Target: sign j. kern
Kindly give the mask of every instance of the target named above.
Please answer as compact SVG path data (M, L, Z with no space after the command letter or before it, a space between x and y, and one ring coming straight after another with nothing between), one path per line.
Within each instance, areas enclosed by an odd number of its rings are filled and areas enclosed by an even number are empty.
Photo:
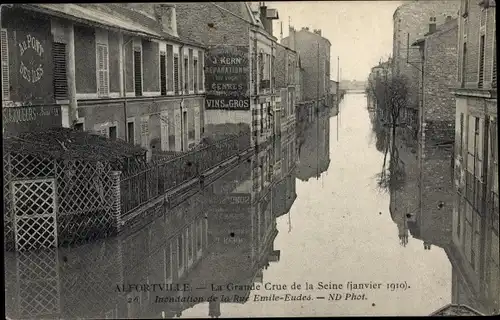
M249 69L248 48L239 46L228 46L224 45L215 47L209 50L206 56L205 63L205 81L207 94L206 97L206 109L250 110L250 102L248 81L249 77Z

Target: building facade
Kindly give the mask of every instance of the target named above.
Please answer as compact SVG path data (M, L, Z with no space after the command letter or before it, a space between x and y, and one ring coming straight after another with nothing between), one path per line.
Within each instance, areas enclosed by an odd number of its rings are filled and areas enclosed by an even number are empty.
M284 38L281 42L285 45L299 54L301 61L301 65L304 70L303 77L303 92L302 101L307 107L311 115L314 107L321 105L327 105L330 93L330 57L331 45L330 41L322 36L321 30L317 30L309 31L309 28L303 28L297 31L293 27L289 27L289 36Z
M175 151L186 151L198 144L203 128L204 81L203 76L204 50L201 44L178 37L174 6L163 4L39 4L17 6L2 11L2 49L8 50L9 77L3 79L4 96L15 104L56 103L62 107L62 125L100 133L112 139L119 138L147 148L150 152ZM25 57L30 50L29 41L36 45L37 37L40 44L37 48L39 57L48 56L40 65L42 69L30 71ZM14 18L22 14L43 17L43 23L21 24ZM30 96L16 88L32 88ZM36 50L31 50L31 56L35 56Z
M407 109L403 114L406 119L402 119L410 128L406 129L411 132L407 134L410 138L418 125L418 109L420 98L419 82L421 77L421 59L418 47L410 46L417 40L423 38L428 31L430 24L434 29L436 25L443 24L448 17L456 18L459 10L459 2L454 0L449 1L414 1L404 4L397 8L393 15L393 34L392 73L404 76L408 82L408 86L410 90L408 99L409 103ZM409 139L408 143L416 144L416 140Z
M496 307L496 314L499 309L499 296L498 285L485 286L484 283L493 283L500 278L499 269L498 159L498 140L496 58L496 1L474 1L462 0L460 4L460 14L458 20L459 55L457 73L460 85L454 91L456 103L455 140L455 156L454 177L456 194L453 218L453 239L458 257L466 262L461 271L468 280L468 288L476 295L488 298ZM482 279L490 279L483 283Z
M176 3L176 9L179 26L178 31L181 36L185 36L202 43L208 47L206 76L207 92L205 107L205 134L210 137L219 137L234 133L249 132L252 145L260 145L270 142L274 126L273 112L276 93L274 82L276 51L276 38L272 36L272 21L278 17L276 10L264 6L258 7L245 2L237 3L224 3Z

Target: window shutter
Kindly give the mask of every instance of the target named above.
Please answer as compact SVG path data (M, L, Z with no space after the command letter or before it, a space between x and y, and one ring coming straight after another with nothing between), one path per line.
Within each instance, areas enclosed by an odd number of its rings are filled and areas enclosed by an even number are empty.
M493 61L492 80L492 87L495 88L496 88L497 84L497 70L496 59L497 61L496 52L496 29L494 34L493 41L494 50L493 55Z
M167 91L167 85L166 66L166 56L164 52L161 52L160 55L160 89L161 95L166 95Z
M134 52L134 74L135 92L136 96L142 96L142 58L140 49L136 48Z
M167 112L163 112L162 111L160 120L161 122L161 150L163 151L167 151L169 142L168 139L168 116Z
M101 97L106 97L109 95L109 91L108 62L108 48L106 45L98 44L97 47L97 51L98 73L98 95Z
M180 94L179 93L179 60L178 56L175 56L174 59L174 90L176 95Z
M195 133L195 141L197 144L200 140L200 111L199 107L195 107L194 110L194 115Z
M54 94L56 100L66 100L68 97L67 74L66 51L66 44L54 42L53 45L54 74L53 80L54 82Z
M198 91L198 62L197 58L195 58L193 63L194 65L193 70L194 80L192 81L194 86L194 90L196 94Z
M149 130L148 125L149 119L148 117L144 117L142 118L141 119L141 134L142 146L144 147L148 147L149 139Z
M1 71L2 75L2 100L10 100L10 90L9 67L8 44L7 29L1 29L1 61L2 67Z

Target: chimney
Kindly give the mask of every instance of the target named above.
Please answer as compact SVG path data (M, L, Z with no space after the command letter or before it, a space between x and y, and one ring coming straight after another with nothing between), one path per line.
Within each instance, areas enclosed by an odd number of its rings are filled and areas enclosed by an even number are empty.
M432 33L436 31L436 17L430 17L429 30L429 32L427 33Z
M447 16L445 21L448 22L452 20L452 16L448 16L450 15Z
M429 26L429 33L432 33L436 31L436 23L430 23Z
M177 29L176 16L176 10L175 5L171 4L159 3L154 5L154 9L156 18L160 25L163 31L172 35L178 37Z
M320 36L321 36L321 29L315 29L314 32L316 34Z

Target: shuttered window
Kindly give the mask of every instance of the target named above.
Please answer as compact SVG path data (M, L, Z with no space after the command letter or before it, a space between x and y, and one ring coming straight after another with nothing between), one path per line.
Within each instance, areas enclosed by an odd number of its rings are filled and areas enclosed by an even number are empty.
M1 68L2 78L2 100L10 100L10 90L9 67L8 44L7 29L1 29L1 62L2 70Z
M497 84L497 70L496 59L497 61L496 52L496 28L495 30L493 40L494 51L493 54L493 61L492 80L492 87L495 88L496 88Z
M167 82L168 80L167 86L167 90L171 93L174 89L173 67L173 46L171 45L167 45Z
M53 82L54 80L54 94L56 100L66 100L68 97L67 72L66 53L66 44L54 42L52 46L53 46L54 73Z
M176 95L180 94L179 93L179 59L177 55L175 55L174 58L174 90Z
M194 72L193 70L194 80L193 82L194 86L194 90L196 94L198 91L198 61L195 57L193 64L195 65L193 66Z
M140 49L136 48L135 47L134 54L134 81L135 95L138 96L142 96L142 55Z
M101 44L97 44L97 49L98 71L98 96L103 97L107 97L109 94L109 66L108 53L108 49L107 45Z
M200 66L198 70L198 88L201 92L202 91L204 87L203 84L203 73L204 59L203 52L199 51L198 52L198 60L200 64Z
M148 117L144 117L142 118L141 119L141 145L144 147L148 147L149 139L149 126L148 128L149 123L149 119Z
M479 71L478 88L483 88L484 78L484 48L485 50L484 42L485 38L483 34L480 39L480 50L479 55L480 53L479 62Z
M166 57L164 52L163 51L160 55L160 85L161 95L166 95L167 93L167 86L166 67Z
M184 80L184 91L187 95L188 92L189 76L189 65L188 58L184 58L184 66L183 70Z

